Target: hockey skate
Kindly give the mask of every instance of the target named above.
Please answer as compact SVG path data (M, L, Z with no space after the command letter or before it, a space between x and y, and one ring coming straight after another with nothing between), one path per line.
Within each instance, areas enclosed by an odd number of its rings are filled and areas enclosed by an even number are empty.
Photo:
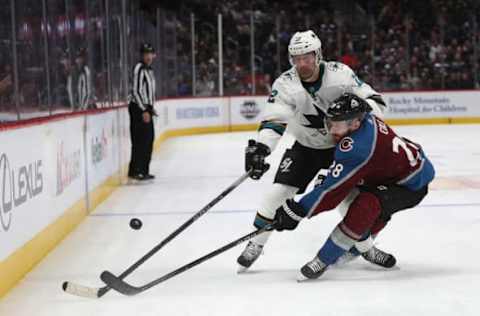
M149 175L139 174L133 174L135 175L130 175L128 176L126 184L129 185L135 185L146 184L151 183L151 182L155 177L155 176L148 174Z
M366 260L372 263L380 266L386 268L391 268L396 265L396 260L394 256L383 251L373 246L371 249L364 253L362 253L362 257Z
M251 241L249 241L249 242L244 250L238 258L237 261L239 265L238 272L239 273L245 272L257 259L263 252L263 245L261 245Z
M325 263L323 263L316 255L315 258L309 262L307 263L301 268L300 273L297 278L297 281L300 282L311 279L315 279L319 277L325 272L328 267Z

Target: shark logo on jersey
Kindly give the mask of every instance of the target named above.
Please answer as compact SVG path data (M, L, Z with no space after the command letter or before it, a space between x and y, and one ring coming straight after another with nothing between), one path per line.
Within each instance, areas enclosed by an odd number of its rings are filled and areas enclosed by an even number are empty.
M304 117L308 120L310 124L303 126L310 128L320 129L324 129L325 128L325 124L324 120L325 118L325 113L315 104L313 104L313 106L316 110L318 114L317 115L305 114L304 113Z
M337 62L330 62L332 63L328 63L327 68L328 66L328 69L334 72L339 71L337 70L341 70L343 69L343 65L342 65Z

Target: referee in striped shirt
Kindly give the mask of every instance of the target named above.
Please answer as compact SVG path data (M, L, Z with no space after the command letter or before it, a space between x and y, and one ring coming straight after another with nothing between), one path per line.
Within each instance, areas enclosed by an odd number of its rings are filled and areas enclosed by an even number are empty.
M155 80L152 66L151 65L155 57L155 52L151 44L146 43L141 46L140 52L141 56L141 61L136 64L133 71L132 89L129 98L130 131L132 147L130 165L129 163L128 177L137 180L149 180L155 177L149 173L149 166L153 149L154 131L152 116L156 115L153 107L155 98Z

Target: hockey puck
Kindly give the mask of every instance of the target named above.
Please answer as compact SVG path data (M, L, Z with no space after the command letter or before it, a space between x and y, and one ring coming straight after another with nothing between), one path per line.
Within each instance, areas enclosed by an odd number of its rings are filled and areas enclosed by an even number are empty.
M137 230L141 229L141 228L143 224L141 220L137 218L132 218L130 221L130 227L135 230Z

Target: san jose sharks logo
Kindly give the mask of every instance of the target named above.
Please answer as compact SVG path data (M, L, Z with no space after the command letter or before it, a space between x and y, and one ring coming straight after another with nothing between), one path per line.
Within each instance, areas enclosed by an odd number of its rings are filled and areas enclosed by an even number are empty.
M303 114L305 118L309 121L310 124L306 125L302 125L309 128L321 129L325 128L325 123L324 118L325 120L325 114L322 109L321 109L315 104L313 104L313 106L318 114Z

